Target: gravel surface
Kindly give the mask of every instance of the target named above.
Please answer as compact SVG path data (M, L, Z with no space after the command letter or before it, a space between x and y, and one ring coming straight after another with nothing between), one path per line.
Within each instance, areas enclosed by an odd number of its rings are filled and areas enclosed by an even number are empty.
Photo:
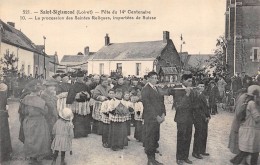
M147 165L147 159L141 143L136 141L133 137L134 128L132 128L132 132L129 144L124 150L118 151L113 151L102 147L101 136L90 134L88 138L73 139L73 155L66 154L66 161L68 165ZM190 160L192 160L194 165L230 165L229 160L234 156L227 148L229 132L233 117L233 114L225 111L220 111L218 115L213 116L209 124L208 143L207 150L210 154L210 157L205 157L201 160L195 158L191 156L192 148L193 144L191 144L190 153ZM175 165L176 161L175 157L176 151L176 134L177 136L176 124L174 121L175 110L171 110L171 105L166 102L167 114L165 122L161 126L161 132L160 145L159 149L160 153L155 155L158 160L166 165ZM18 139L18 134L20 125L17 111L18 111L19 102L9 102L9 116L10 114L9 123L11 132L13 152L13 160L9 162L3 163L3 165L26 165L29 163L24 159L23 150L23 144ZM41 164L46 165L51 163L51 161L43 160ZM61 161L59 156L57 164Z

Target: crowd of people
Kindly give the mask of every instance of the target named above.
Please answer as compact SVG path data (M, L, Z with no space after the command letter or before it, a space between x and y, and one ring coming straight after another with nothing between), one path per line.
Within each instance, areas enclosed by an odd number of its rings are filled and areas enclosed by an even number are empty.
M94 75L90 75L86 76L81 70L76 73L69 74L57 74L46 80L40 78L32 79L26 79L26 82L19 93L20 101L19 113L21 126L20 125L19 140L24 143L24 152L26 157L30 158L30 163L34 164L44 159L51 159L53 165L56 164L56 160L60 151L61 153L61 164L66 164L65 159L66 152L69 151L72 155L72 139L88 137L90 133L102 136L102 141L99 143L105 148L109 148L113 151L125 149L128 145L129 137L131 134L131 127L135 127L134 132L134 136L137 141L142 143L148 160L148 165L162 165L163 163L158 162L155 156L158 151L160 135L160 124L165 121L166 111L164 103L164 96L158 84L159 76L156 72L150 72L142 78L138 78L133 76L124 77L120 76ZM208 123L212 115L217 114L220 107L226 108L231 100L227 94L229 90L232 93L231 98L235 98L235 118L232 126L231 133L233 142L237 145L238 141L238 129L245 128L237 126L247 121L245 127L251 124L257 125L260 114L258 106L258 101L254 99L259 95L258 91L260 79L258 76L254 79L242 73L242 78L238 74L230 79L220 74L213 74L213 76L202 74L193 75L189 73L183 73L181 79L181 83L174 87L167 88L166 95L172 95L174 99L174 105L176 112L174 121L177 123L177 140L176 163L180 165L185 163L192 164L189 155L193 124L195 128L192 156L198 159L203 159L203 156L209 156L206 150L208 127ZM253 158L251 159L253 163L257 160L260 148L256 142L259 137L255 137L251 142L250 150L246 144L248 139L241 141L241 147L236 146L234 153L239 154L231 161L235 163L240 161L252 153ZM1 152L1 161L10 158L11 148L10 134L5 133L5 137L1 137L1 139L9 139ZM5 122L8 116L3 116L6 111L6 102L1 102L0 108L1 122ZM0 92L5 89L3 96L7 99L7 86L1 84ZM0 131L9 129L8 123L2 123ZM243 107L244 100L247 100L246 109L238 111L237 109ZM253 148L252 144L257 144ZM254 89L250 88L253 84ZM249 116L253 113L253 117Z

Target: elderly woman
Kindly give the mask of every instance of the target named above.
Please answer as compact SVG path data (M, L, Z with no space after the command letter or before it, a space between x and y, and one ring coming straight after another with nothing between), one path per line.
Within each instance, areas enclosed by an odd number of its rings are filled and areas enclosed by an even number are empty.
M7 92L8 88L6 84L2 83L0 83L0 165L1 163L1 162L6 161L10 159L10 155L12 151L11 141L10 136L9 126L8 119L7 104Z
M42 98L38 96L41 89L39 85L36 81L33 81L29 83L31 93L23 98L22 102L24 105L23 113L25 117L23 121L23 129L25 138L24 143L24 152L26 157L30 157L31 164L32 163L37 163L37 159L43 157L47 155L51 152L50 147L51 143L50 142L50 135L49 126L46 119L46 115L48 114L48 110L46 107L46 103Z
M108 87L108 83L107 79L109 79L105 76L102 76L101 79L101 84L100 84L94 89L93 94L93 98L95 101L95 103L93 107L93 111L92 115L93 119L93 124L92 133L99 134L101 135L102 133L103 126L101 120L101 116L100 111L101 105L103 101L108 100L108 91L111 89L109 85Z
M56 89L57 82L53 79L49 79L44 82L45 88L45 90L41 92L40 96L45 102L48 109L48 114L46 116L47 121L49 125L50 133L51 133L53 127L58 118L57 104Z
M230 161L231 163L236 164L240 164L247 156L251 155L251 160L250 165L257 165L258 158L260 150L260 96L259 98L260 91L260 87L256 85L253 85L248 88L248 92L247 95L252 97L251 98L251 99L248 103L245 110L241 112L240 119L242 122L240 126L238 134L239 140L238 139L239 148L240 152L232 159Z

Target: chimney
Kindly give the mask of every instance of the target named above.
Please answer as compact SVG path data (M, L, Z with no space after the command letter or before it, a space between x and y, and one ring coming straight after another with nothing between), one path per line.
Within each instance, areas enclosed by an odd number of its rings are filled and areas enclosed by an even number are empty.
M15 23L13 22L7 22L7 24L15 28Z
M110 36L109 38L108 34L106 34L105 39L105 46L109 46L110 44Z
M168 42L169 38L169 31L163 31L163 42L166 43Z
M86 46L84 49L84 55L89 55L89 46Z

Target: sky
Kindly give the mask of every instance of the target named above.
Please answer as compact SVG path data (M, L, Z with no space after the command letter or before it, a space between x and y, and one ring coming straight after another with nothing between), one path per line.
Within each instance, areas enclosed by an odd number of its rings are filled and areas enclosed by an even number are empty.
M97 51L103 47L105 42L104 38L107 33L110 37L110 43L134 42L162 40L163 35L163 31L170 31L170 37L173 41L177 50L180 51L181 40L180 39L181 33L185 42L181 51L186 51L190 54L212 54L216 44L216 40L219 36L224 34L225 20L225 0L140 0L136 1L130 0L41 0L1 0L0 7L0 19L5 22L15 22L15 28L20 30L37 45L43 45L44 41L43 37L45 35L46 53L51 55L57 52L60 61L63 55L75 55L79 52L84 52L84 47L89 46L91 52ZM93 15L76 15L76 13L69 15L74 18L77 16L96 16L109 17L130 16L135 18L138 16L143 17L143 15L125 13L119 14L120 10L142 11L146 10L151 12L150 17L157 17L153 20L114 20L50 20L36 20L35 17L57 17L57 14L40 14L40 10L60 10L65 11L70 10L78 10L93 11ZM110 14L101 14L101 10L107 10L111 12ZM113 14L112 11L117 11L117 14ZM61 17L65 17L68 15L59 15ZM25 14L29 10L31 14ZM26 20L22 20L21 17L26 18Z

